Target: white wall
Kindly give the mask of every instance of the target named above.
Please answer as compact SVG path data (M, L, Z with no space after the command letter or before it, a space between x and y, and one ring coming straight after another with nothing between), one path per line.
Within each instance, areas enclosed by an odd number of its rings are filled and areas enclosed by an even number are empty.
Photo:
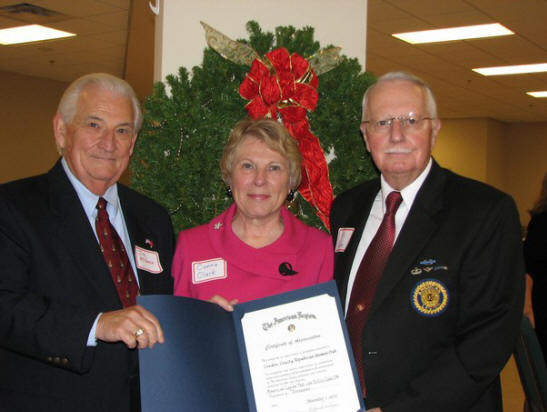
M275 27L292 25L298 29L308 25L315 29L315 39L324 47L330 44L342 47L342 53L350 57L357 58L363 68L365 67L367 0L279 0L275 1L257 0L161 0L160 12L156 21L156 36L154 81L164 80L167 74L176 73L181 65L189 69L202 63L203 49L207 47L203 29L199 22L203 21L232 39L249 38L244 25L250 20L256 20L265 31L273 31Z

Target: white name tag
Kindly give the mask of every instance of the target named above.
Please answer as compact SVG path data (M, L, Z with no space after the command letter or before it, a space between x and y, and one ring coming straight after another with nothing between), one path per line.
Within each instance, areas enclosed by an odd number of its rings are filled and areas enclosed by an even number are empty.
M158 252L144 249L138 246L135 246L135 262L138 269L144 270L151 273L157 274L162 273L163 269L161 265L159 256Z
M222 279L227 277L227 263L224 259L220 258L216 258L208 260L192 262L192 282L195 284L209 281L218 279Z
M338 252L344 252L355 230L355 228L339 228L335 247L335 253Z

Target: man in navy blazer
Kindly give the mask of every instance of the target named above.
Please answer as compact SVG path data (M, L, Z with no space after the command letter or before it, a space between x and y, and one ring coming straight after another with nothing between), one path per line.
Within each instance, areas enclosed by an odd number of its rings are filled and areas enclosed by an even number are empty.
M94 221L97 215L96 207L99 197L105 197L110 221L124 244L140 293L172 293L171 263L173 248L173 232L168 214L157 203L116 182L127 167L142 121L139 103L132 89L125 81L106 74L91 74L74 81L64 93L53 121L55 140L62 157L47 174L0 185L0 411L139 411L140 407L137 348L147 350L164 339L160 324L153 314L137 305L123 307L98 241Z
M332 206L331 225L335 246L335 278L346 310L363 310L365 307L348 308L352 293L361 294L353 287L360 261L383 219L385 199L391 191L400 191L403 201L395 214L395 241L379 280L365 319L354 351L361 351L367 408L372 411L395 412L500 412L502 407L499 373L512 353L522 314L524 273L518 214L513 200L507 195L489 186L457 175L439 166L430 156L440 125L432 92L423 81L408 73L394 72L383 76L365 93L361 128L367 148L381 174L380 178L369 181L338 196Z

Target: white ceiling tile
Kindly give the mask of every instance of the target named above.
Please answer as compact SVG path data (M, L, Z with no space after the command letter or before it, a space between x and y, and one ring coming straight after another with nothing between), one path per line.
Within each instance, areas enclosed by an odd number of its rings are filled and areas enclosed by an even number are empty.
M100 33L101 31L108 30L112 30L112 27L92 21L87 19L81 18L75 18L51 24L50 26L57 29L67 31L81 35Z
M94 39L99 40L108 44L117 45L121 45L125 46L127 42L127 37L128 35L126 30L115 30L111 31L105 31L100 33L96 33L85 36L89 39Z
M128 15L127 11L119 11L121 12L103 14L86 17L86 21L87 20L91 22L98 23L104 26L109 27L113 29L120 30L127 30L128 26Z
M123 7L118 7L104 2L92 0L77 0L73 1L65 0L52 0L28 1L27 2L68 15L68 16L81 17L120 11ZM16 3L19 1L15 1L12 3Z

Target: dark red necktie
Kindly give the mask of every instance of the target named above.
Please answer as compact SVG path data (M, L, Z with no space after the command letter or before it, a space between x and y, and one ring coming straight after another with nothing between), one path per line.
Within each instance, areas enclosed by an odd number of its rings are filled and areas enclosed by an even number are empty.
M136 304L136 297L139 291L138 286L124 246L115 229L110 222L106 207L107 203L105 199L100 197L96 207L98 211L95 224L97 234L102 252L111 274L112 279L116 288L123 307L131 306Z
M395 235L395 214L402 200L400 192L394 191L386 197L386 210L380 226L366 251L358 269L352 289L346 317L346 321L364 397L366 395L363 370L362 343L362 331L378 284L393 246Z

